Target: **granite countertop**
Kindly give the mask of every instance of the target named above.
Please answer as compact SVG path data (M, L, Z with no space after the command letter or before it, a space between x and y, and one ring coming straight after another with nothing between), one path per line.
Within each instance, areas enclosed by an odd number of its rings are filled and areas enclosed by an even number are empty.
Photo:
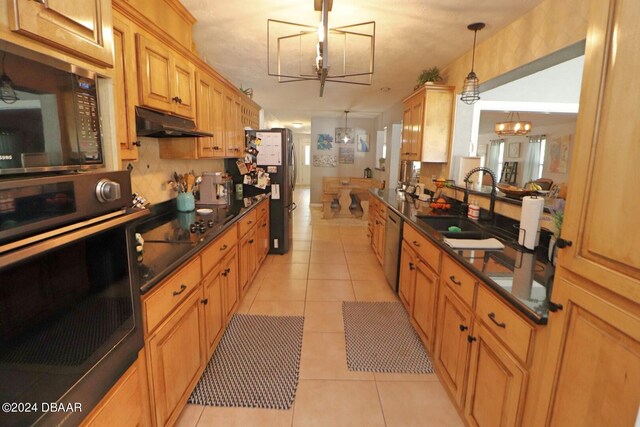
M517 230L512 227L496 227L492 222L482 221L477 222L483 229L504 244L505 248L501 250L461 250L452 248L444 242L444 236L419 218L424 217L443 217L460 216L459 214L432 210L427 202L423 202L409 195L393 190L386 189L369 191L375 196L400 215L424 235L481 279L488 286L498 293L508 303L537 324L547 324L548 304L554 276L554 268L547 258L547 247L539 246L536 251L530 251L517 244Z
M231 205L215 206L198 206L198 208L212 208L212 213L205 215L199 215L195 212L177 212L174 199L151 207L151 216L136 225L136 232L141 234L145 241L142 255L138 257L136 268L132 273L137 279L142 294L147 293L156 285L232 226L260 202L269 197L268 193L232 201ZM213 221L212 226L208 226L205 234L193 233L189 230L190 224L199 219Z

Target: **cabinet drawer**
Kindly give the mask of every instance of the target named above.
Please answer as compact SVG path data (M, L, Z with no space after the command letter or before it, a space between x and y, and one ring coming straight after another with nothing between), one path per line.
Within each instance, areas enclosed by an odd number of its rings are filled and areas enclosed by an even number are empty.
M436 273L440 273L441 251L435 244L430 241L411 226L405 223L403 229L403 234L404 238L411 247L415 250L419 257L423 259Z
M210 244L201 252L202 264L202 270L204 275L211 271L216 264L221 260L223 256L233 248L237 241L237 232L235 225L228 229L225 233Z
M239 238L245 235L250 229L252 227L257 223L257 214L256 209L253 209L242 218L238 223L238 236Z
M473 307L474 298L475 294L476 280L475 276L468 272L449 257L445 256L442 263L442 271L441 278L469 307Z
M526 364L532 338L533 334L533 327L523 319L490 291L483 286L479 286L476 310L475 310L478 317L513 353L517 357Z
M186 299L197 286L201 278L200 257L198 256L193 259L176 273L161 284L143 301L143 308L145 315L145 333L148 334L184 300Z
M269 200L267 199L260 203L256 209L257 209L257 218L261 218L269 212Z

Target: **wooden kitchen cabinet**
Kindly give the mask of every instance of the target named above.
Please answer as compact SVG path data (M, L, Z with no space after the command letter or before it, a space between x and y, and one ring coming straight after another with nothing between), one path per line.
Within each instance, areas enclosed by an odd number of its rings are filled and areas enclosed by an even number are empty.
M236 91L229 88L225 88L223 97L224 125L226 136L225 143L226 141L225 152L227 157L232 157L239 158L244 156L244 147L245 143L244 134L244 128L241 121L241 114L240 95Z
M103 66L109 67L113 66L112 22L111 1L107 0L98 0L86 2L61 0L36 1L30 0L15 0L8 2L11 26L13 31L73 55Z
M141 349L138 359L120 378L100 402L81 423L81 427L146 426L151 425L145 352Z
M635 74L639 64L638 57L640 9L637 2L620 0L593 0L590 10L582 87L563 227L561 237L572 244L559 250L551 300L554 304L548 320L549 344L543 391L538 399L542 403L535 413L544 415L537 424L570 426L587 425L633 425L637 421L640 399L640 255L631 242L637 242L640 225L640 199L636 197L640 158L637 143L640 131L635 120L629 120L629 113L640 109L640 98L632 95L640 90ZM601 203L602 195L606 195L607 203Z
M198 289L190 295L170 317L150 335L146 341L148 364L150 375L151 398L154 403L154 413L155 425L165 425L174 423L185 405L188 397L197 383L207 362L205 340L204 308L202 292Z
M440 377L443 383L448 389L458 407L462 408L464 404L464 394L466 383L466 375L469 357L470 343L469 338L473 330L471 310L447 287L443 287L438 310L438 324L436 338L435 363L439 367Z
M401 257L399 271L399 277L398 294L401 301L409 314L413 313L415 282L417 260L417 256L415 252L407 242L403 239L401 246Z
M207 131L213 133L213 137L202 137L195 139L197 146L197 158L222 158L226 157L226 141L224 101L225 95L223 85L219 80L204 71L199 71L196 78L197 88L196 99L197 97L197 125L200 130Z
M520 420L523 406L527 380L527 371L481 322L474 329L468 379L468 389L466 393L465 417L469 425L485 427L502 426L514 426L521 425Z
M239 241L240 260L239 277L241 293L244 294L252 280L257 269L258 244L256 231L257 227L254 225Z
M413 307L412 316L419 330L418 331L428 351L431 352L435 349L435 330L439 283L439 276L429 268L423 261L419 259L415 267L414 302Z
M452 135L453 114L455 101L455 87L440 85L425 85L411 95L403 101L403 126L400 156L401 160L406 160L428 162L445 163L449 161L448 156L450 143Z
M248 97L244 95L240 95L241 99L241 118L242 126L250 128L254 130L260 130L260 106L254 102Z
M195 83L195 72L193 64L176 52L170 49L166 45L141 34L136 34L139 89L139 100L142 105L190 118L195 118L196 108Z
M113 82L116 134L116 138L120 151L120 160L138 160L138 154L135 118L135 107L138 103L137 98L135 35L130 22L114 10L113 15L114 61L114 75Z
M226 285L226 276L222 276L225 267L220 262L203 280L203 287L204 297L203 301L205 314L205 335L206 355L207 359L211 357L220 338L221 338L226 322L225 304L223 298L223 289Z
M241 297L239 283L239 269L238 252L234 246L225 256L221 262L221 267L220 274L222 277L222 293L224 305L225 323L227 323L235 312L238 306Z

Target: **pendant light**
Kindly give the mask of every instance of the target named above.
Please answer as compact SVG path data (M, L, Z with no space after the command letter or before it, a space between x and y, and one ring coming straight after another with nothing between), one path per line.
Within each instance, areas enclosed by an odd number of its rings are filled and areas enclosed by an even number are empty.
M510 112L508 115L507 120L502 122L497 122L495 125L495 133L501 136L509 136L526 135L531 131L532 127L532 122L526 121L521 120L518 112Z
M345 115L345 120L344 137L342 138L342 142L346 144L347 143L350 141L350 138L348 134L348 115L349 111L347 110L344 111Z
M479 79L474 71L475 59L475 51L477 31L481 30L485 27L485 23L478 22L480 23L474 23L467 26L468 30L474 31L474 38L472 54L472 65L471 70L464 82L464 84L460 99L465 103L470 105L476 102L480 99L479 92Z
M0 100L8 104L12 104L16 102L18 98L13 87L13 84L10 78L6 75L5 70L5 64L6 52L3 52L2 65L2 74L0 77Z

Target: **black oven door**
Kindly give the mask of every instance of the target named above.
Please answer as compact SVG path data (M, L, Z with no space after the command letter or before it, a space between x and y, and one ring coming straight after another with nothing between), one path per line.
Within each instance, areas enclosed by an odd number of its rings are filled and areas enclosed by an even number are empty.
M0 403L4 404L0 418L0 425L76 425L83 419L134 361L143 345L138 284L131 273L134 261L130 255L134 247L133 220L143 216L141 211L105 220L80 229L0 254Z

